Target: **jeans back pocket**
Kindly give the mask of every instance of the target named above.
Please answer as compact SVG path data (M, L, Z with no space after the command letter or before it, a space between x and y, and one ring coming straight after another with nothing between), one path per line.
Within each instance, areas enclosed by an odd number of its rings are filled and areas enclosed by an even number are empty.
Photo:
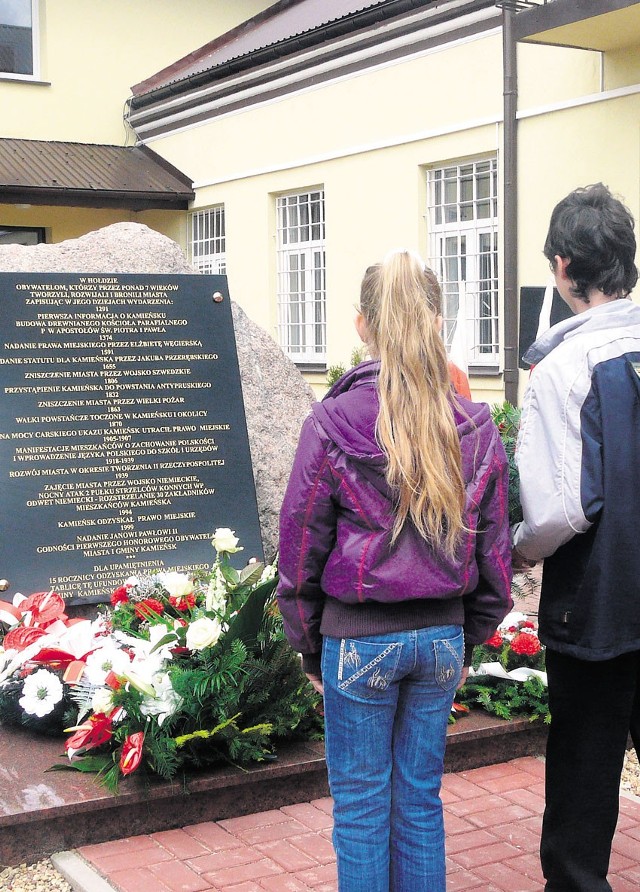
M402 642L376 642L354 639L340 639L337 675L337 686L339 690L350 693L354 696L367 699L385 691L394 680L402 650Z
M461 676L464 654L464 634L461 632L453 638L436 639L433 643L435 659L435 681L443 691L450 691L456 687Z

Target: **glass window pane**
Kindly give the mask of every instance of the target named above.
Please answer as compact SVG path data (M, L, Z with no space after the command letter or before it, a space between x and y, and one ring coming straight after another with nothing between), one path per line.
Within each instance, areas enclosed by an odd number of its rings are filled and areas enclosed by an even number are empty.
M28 75L33 74L33 58L32 7L31 0L0 0L0 72Z
M446 180L445 183L445 199L444 197L445 204L454 204L458 201L458 197L457 180Z
M478 199L487 198L490 196L490 181L491 183L489 172L478 176L476 180L477 190L477 195Z
M460 186L460 202L468 202L473 200L473 179L470 175L461 179Z

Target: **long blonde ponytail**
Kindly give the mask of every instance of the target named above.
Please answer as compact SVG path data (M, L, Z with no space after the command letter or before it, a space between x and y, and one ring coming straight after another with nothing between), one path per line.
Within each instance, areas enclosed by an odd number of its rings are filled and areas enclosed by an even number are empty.
M441 297L437 279L417 255L407 251L391 253L381 264L368 267L361 286L361 311L366 321L372 352L380 358L379 390L380 406L376 430L378 441L388 459L386 479L398 499L392 538L394 542L409 517L419 534L435 548L441 548L452 555L464 528L463 513L465 489L462 475L460 443L453 416L447 356L438 325Z

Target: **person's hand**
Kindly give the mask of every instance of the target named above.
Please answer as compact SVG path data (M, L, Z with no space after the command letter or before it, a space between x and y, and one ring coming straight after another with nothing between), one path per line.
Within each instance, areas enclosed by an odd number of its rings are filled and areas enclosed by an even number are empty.
M323 695L323 686L322 679L320 676L308 673L306 673L307 678L317 692Z
M512 548L512 567L515 572L525 572L529 569L533 568L537 563L537 561L525 558L514 545Z
M458 690L465 684L468 678L469 672L469 667L464 666L462 670L461 676L459 681L457 685Z

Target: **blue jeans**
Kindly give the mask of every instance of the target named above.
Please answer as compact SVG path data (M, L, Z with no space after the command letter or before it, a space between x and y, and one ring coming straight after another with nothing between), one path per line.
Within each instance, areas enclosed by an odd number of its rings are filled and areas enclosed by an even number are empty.
M463 662L464 641L461 626L446 626L352 639L324 638L322 664L325 705L326 753L330 788L334 801L334 847L336 851L340 892L445 892L444 828L440 792L448 719Z

